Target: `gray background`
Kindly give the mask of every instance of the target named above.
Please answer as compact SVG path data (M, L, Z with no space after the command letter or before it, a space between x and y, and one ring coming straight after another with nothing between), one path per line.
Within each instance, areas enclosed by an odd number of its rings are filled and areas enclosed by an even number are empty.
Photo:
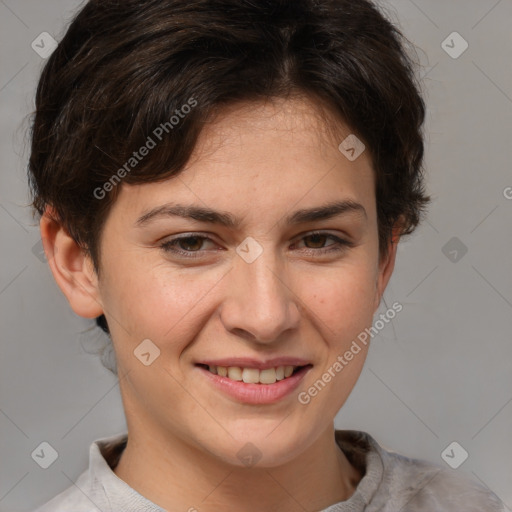
M374 339L364 371L350 398L336 418L336 427L369 431L385 448L445 465L440 453L455 440L470 454L456 471L468 473L494 491L512 509L512 280L511 263L512 235L512 145L511 0L394 0L384 4L410 40L418 46L428 107L426 164L429 190L434 199L427 220L414 235L400 242L396 267L378 314L397 300L405 307ZM89 445L93 440L122 431L125 425L117 380L81 343L85 338L101 344L101 337L85 333L91 322L75 316L55 283L47 265L32 252L39 240L38 224L31 218L25 175L28 153L26 129L42 59L31 47L31 42L45 30L58 40L79 2L72 0L0 0L1 58L0 92L1 122L0 224L2 237L0 257L1 368L0 421L0 511L27 511L71 485L87 466ZM45 440L58 451L58 458L46 471L36 464L30 454ZM470 44L467 50L455 60L440 45L455 30ZM454 52L461 47L457 40L447 39Z

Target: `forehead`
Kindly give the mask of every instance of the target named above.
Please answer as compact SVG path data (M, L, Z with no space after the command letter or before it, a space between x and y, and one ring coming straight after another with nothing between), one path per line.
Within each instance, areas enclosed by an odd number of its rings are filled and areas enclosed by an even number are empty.
M222 146L229 145L231 153L239 146L246 150L250 148L249 139L253 139L255 147L257 141L273 139L279 144L309 147L322 154L327 150L338 146L340 141L350 133L348 126L333 114L326 104L308 97L295 95L288 98L275 98L259 102L240 102L228 105L211 115L199 137L192 157L200 158L217 153L222 154Z
M355 161L350 161L337 147L351 132L348 127L333 117L328 118L329 111L306 99L295 98L269 102L231 105L223 109L204 126L188 163L180 174L162 182L123 186L114 207L125 218L133 221L150 208L172 201L214 207L243 216L252 210L256 216L273 210L276 215L298 209L346 199L364 203L369 215L373 212L374 174L368 152L363 152Z

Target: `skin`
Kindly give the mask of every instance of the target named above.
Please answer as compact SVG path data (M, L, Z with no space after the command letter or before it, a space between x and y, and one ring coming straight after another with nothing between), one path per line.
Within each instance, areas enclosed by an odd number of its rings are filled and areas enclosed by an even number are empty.
M123 186L101 234L101 270L99 279L88 257L59 224L45 214L41 220L41 231L52 273L76 314L90 319L105 313L116 352L121 392L130 439L114 473L137 491L161 507L171 510L192 510L193 506L203 511L318 510L351 497L362 476L335 444L333 419L350 394L362 370L368 347L364 348L305 406L296 397L318 380L364 329L370 326L394 267L397 243L390 244L388 257L379 259L374 173L368 150L351 163L338 149L338 145L351 131L339 122L336 137L326 130L326 118L309 99L291 98L270 103L249 103L226 108L203 131L189 163L179 177L157 183ZM285 355L305 358L313 365L297 390L275 404L248 405L220 393L193 365L204 359L236 356L262 359ZM133 224L146 210L170 201L228 211L241 220L239 230L175 217L160 218L139 228ZM284 224L284 217L297 210L349 198L363 205L367 216L352 213L296 226ZM192 259L165 252L159 245L176 235L193 232L211 237L211 241L193 240L175 247L200 256ZM264 251L251 265L238 256L235 249L249 236L258 241ZM160 350L160 356L146 367L134 355L135 348L148 337ZM354 243L338 252L320 253L336 244L333 239L308 237L311 230L321 230ZM246 468L236 453L250 441L262 457L256 465Z

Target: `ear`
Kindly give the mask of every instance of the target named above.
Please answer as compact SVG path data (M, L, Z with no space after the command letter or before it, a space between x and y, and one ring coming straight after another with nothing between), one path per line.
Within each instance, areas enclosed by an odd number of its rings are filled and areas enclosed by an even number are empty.
M97 276L90 258L69 234L58 220L58 216L53 208L48 207L41 218L40 223L41 236L47 260L55 280L67 299L74 312L80 316L87 318L94 318L100 316L103 312L99 293Z
M379 264L378 277L376 283L376 292L374 306L374 312L378 309L382 297L394 269L397 249L400 237L400 225L396 223L392 230L391 240L389 241L388 252L387 256L379 260Z

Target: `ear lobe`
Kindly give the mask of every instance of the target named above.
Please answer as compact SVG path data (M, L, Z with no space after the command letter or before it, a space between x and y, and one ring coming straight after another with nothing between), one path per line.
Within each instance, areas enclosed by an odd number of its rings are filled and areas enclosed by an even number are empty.
M73 311L80 316L87 318L94 318L100 316L103 312L99 291L97 276L89 256L75 241L64 228L52 208L47 208L40 221L40 232L47 260L55 280L59 287L66 297Z

